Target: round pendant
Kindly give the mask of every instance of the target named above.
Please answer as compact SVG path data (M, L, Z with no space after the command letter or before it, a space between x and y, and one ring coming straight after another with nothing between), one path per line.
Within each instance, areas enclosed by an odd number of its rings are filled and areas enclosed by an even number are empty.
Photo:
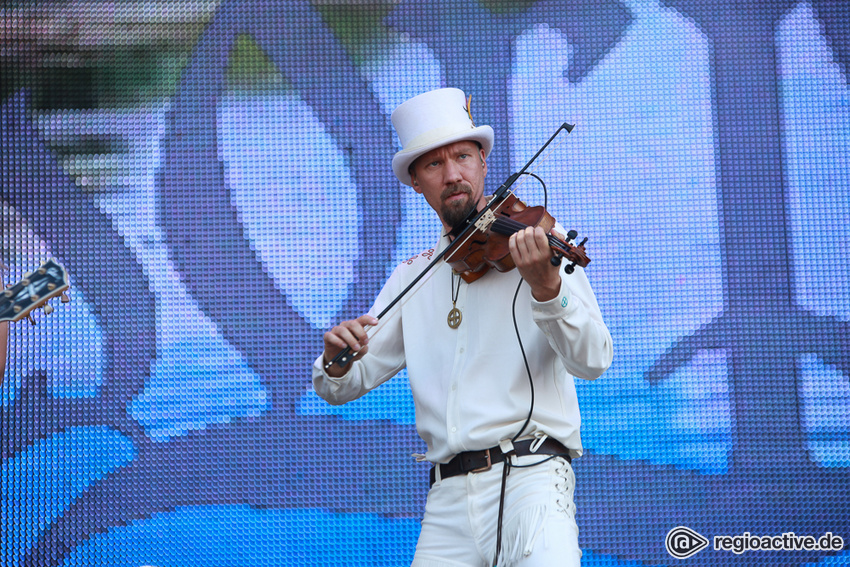
M450 328L454 329L458 328L462 320L462 314L460 310L455 307L453 307L450 311L447 318L447 323Z

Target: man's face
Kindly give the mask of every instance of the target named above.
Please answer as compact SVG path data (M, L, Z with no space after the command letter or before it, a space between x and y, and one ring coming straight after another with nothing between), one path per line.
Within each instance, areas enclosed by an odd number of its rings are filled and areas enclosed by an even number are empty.
M429 205L437 212L444 226L448 230L464 220L473 207L478 207L484 204L484 181L487 171L484 151L473 141L461 141L437 148L421 156L415 161L411 170L411 181L415 190L424 196Z

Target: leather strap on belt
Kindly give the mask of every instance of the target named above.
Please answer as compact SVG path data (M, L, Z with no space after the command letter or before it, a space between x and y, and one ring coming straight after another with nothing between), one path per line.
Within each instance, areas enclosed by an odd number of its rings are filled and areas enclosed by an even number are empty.
M505 461L505 456L500 447L496 446L485 450L464 452L457 455L448 463L435 465L430 471L430 485L434 484L436 480L435 468L440 466L440 475L442 479L464 474L488 471L493 465ZM547 438L532 452L531 447L538 441L534 438L515 442L513 454L523 456L535 454L544 455L555 455L560 456L571 462L568 449L555 439Z

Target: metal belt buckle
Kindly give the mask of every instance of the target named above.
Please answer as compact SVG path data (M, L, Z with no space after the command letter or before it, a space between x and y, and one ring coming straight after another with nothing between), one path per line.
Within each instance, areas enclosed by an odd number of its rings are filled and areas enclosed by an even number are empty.
M469 471L469 473L475 473L488 471L492 468L492 464L491 460L490 449L486 449L484 452L485 459L486 461L486 465Z

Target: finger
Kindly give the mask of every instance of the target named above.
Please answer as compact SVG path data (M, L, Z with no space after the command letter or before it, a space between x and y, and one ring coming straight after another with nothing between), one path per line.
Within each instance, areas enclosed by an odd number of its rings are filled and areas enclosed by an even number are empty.
M522 231L518 231L512 235L509 241L509 250L515 265L518 267L522 266L524 260L523 251L521 247L522 237Z
M363 355L369 350L365 344L368 340L366 334L366 330L362 325L361 320L368 325L374 318L368 315L365 320L362 315L359 319L342 322L324 334L324 350L323 359L327 373L332 376L342 376L346 371L343 365L329 367L329 363L348 347L353 352L353 356Z
M366 337L365 329L356 321L345 321L336 326L324 335L326 347L334 347L339 350L349 347L353 350L358 350L362 347L361 343Z
M526 261L528 252L525 233L525 229L512 234L509 240L509 251L514 261L514 264L518 266L524 266Z
M549 244L546 232L539 226L537 227L530 227L524 231L523 238L523 242L529 261L536 261L549 255Z
M367 326L374 326L378 324L379 320L375 317L368 314L365 314L357 319L358 323L365 328Z
M335 327L324 334L325 351L330 354L334 354L350 345L347 343L346 339L343 335L343 333L348 331L340 327Z
M366 329L360 324L359 320L351 320L340 324L343 329L341 336L346 340L347 344L355 350L359 350L363 346L368 343L368 337Z
M549 241L546 233L541 226L535 227L533 232L536 248L538 252L544 255L548 255L549 249Z
M538 241L538 237L537 230L543 230L532 227L528 227L517 233L517 248L519 255L519 260L521 264L529 264L534 262L540 258L540 245ZM545 239L545 235L542 237Z

